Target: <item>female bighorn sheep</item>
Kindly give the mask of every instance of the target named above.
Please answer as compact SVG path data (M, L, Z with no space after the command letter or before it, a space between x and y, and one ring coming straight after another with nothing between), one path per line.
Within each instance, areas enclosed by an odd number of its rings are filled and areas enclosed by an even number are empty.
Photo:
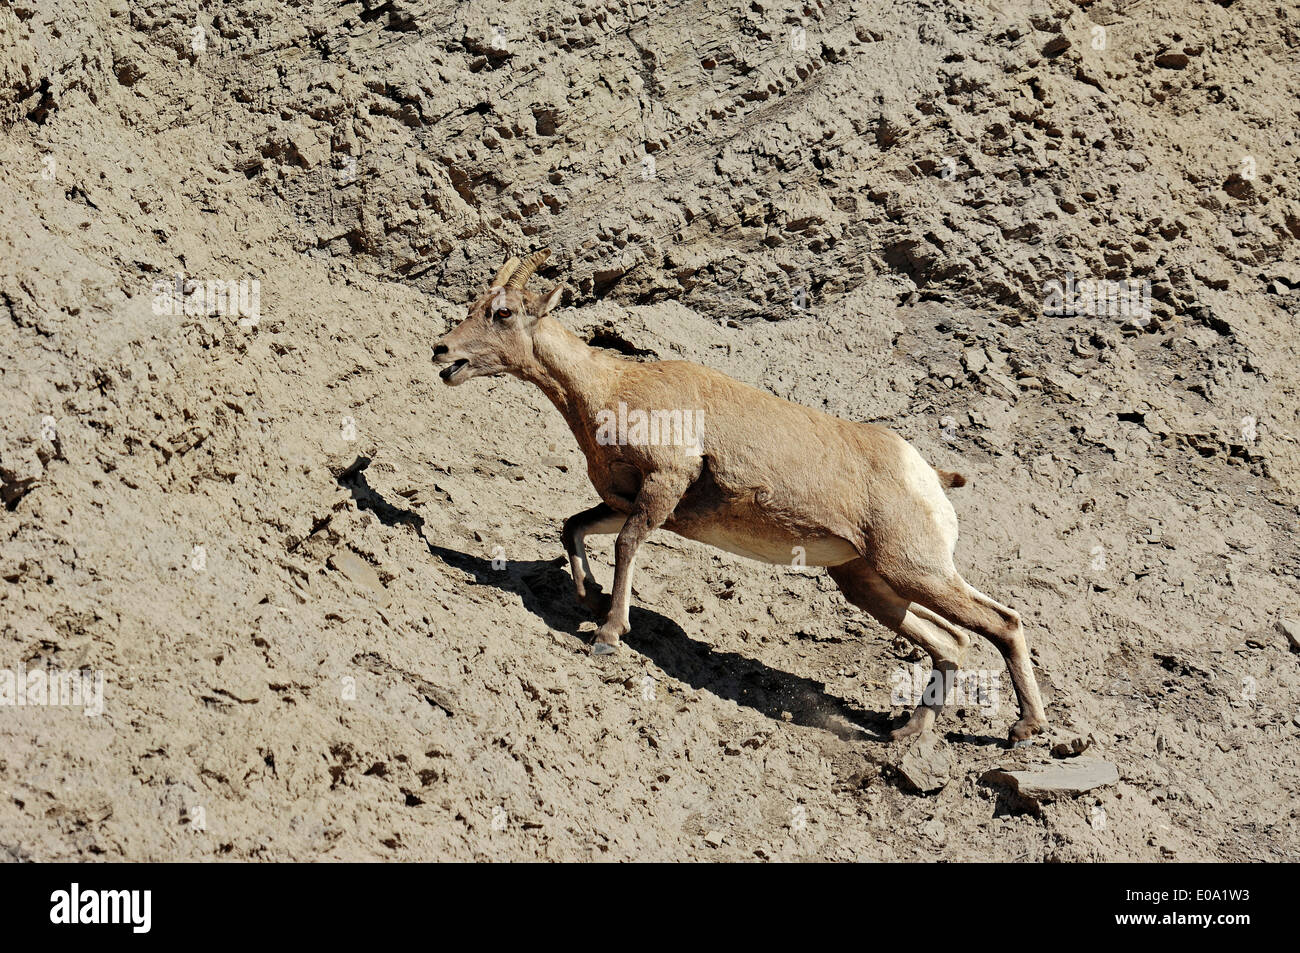
M895 740L930 730L970 642L963 626L991 640L1006 660L1018 698L1021 716L1008 732L1013 743L1039 733L1047 726L1019 614L965 583L953 563L958 521L943 489L965 485L964 476L934 469L905 440L881 426L846 421L751 388L709 368L683 361L634 363L590 347L548 315L561 299L562 284L541 295L524 285L549 254L548 250L505 262L487 291L470 306L468 317L436 343L432 353L446 385L458 385L479 376L508 373L538 386L562 414L587 458L589 477L603 502L565 520L562 535L579 601L598 614L606 606L586 558L586 536L617 533L615 574L608 609L590 650L595 654L613 653L628 630L633 566L638 549L651 531L660 528L760 561L825 566L848 600L928 652L933 661L930 687L908 722L891 734ZM681 432L682 414L700 423L688 439L670 439Z

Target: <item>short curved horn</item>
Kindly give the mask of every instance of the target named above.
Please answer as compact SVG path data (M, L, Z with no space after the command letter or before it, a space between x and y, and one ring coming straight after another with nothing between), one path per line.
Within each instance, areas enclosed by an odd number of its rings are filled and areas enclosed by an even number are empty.
M491 287L504 287L506 282L510 277L520 263L520 258L512 256L504 264L492 280Z
M517 270L512 274L507 283L506 287L517 289L522 289L527 281L532 275L549 257L551 253L549 249L542 249L528 256Z

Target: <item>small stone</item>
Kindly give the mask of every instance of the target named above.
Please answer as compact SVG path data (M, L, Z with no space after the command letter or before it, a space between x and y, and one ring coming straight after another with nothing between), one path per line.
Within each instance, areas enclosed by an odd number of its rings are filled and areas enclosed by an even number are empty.
M1086 739L1078 737L1054 745L1051 749L1051 754L1057 758L1065 758L1076 757L1088 749L1095 742L1091 733Z
M1293 651L1300 651L1300 622L1293 620L1283 619L1279 621L1278 626L1289 642Z
M946 750L941 746L937 737L930 734L913 743L898 762L896 769L906 788L922 794L933 794L943 789L950 780L950 763Z
M1009 377L991 369L987 369L981 378L994 393L998 393L1014 402L1019 397L1019 391L1015 383Z
M1043 47L1042 52L1044 56L1051 57L1057 56L1072 46L1072 41L1062 35L1058 35L1052 39Z
M349 550L341 549L334 552L329 558L328 562L331 567L340 572L356 585L373 593L377 602L387 606L389 598L377 572L364 560Z
M987 355L982 348L969 348L964 351L962 359L965 368L969 373L978 374L985 370L988 365Z
M704 839L705 843L711 847L716 849L722 845L724 841L723 835L715 831L711 831L705 834Z

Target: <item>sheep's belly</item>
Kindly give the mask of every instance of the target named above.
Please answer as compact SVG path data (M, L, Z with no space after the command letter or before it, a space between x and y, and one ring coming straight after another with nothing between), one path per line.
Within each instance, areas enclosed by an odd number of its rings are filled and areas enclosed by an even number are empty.
M767 563L797 566L836 566L857 558L859 554L850 543L837 537L824 537L812 539L796 539L784 536L779 537L750 534L726 527L692 526L686 534L690 538L734 554Z

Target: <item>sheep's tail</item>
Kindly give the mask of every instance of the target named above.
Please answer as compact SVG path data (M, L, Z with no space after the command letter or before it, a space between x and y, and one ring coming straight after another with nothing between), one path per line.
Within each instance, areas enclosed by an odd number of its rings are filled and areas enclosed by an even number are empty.
M962 473L946 471L934 468L938 476L943 487L946 489L958 488L967 485L967 479Z

